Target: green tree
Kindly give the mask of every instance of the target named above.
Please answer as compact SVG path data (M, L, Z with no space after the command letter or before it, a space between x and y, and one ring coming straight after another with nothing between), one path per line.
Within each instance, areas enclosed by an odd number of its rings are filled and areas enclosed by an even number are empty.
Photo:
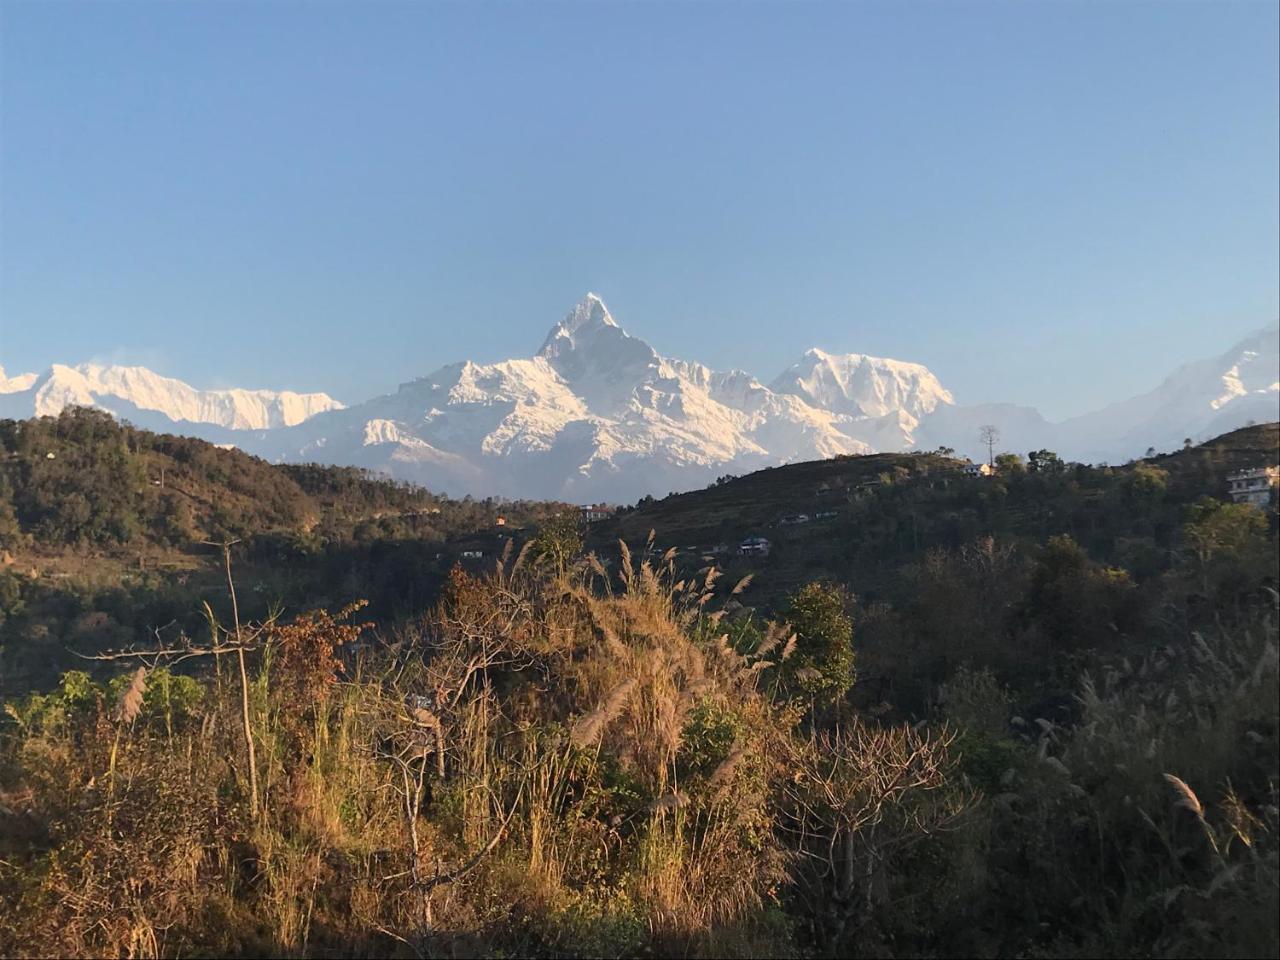
M785 661L783 679L786 686L812 700L819 706L830 706L843 697L855 681L855 667L852 643L853 624L851 615L852 599L844 589L833 584L815 582L806 585L789 598L785 618L797 637L794 654Z
M576 511L563 511L544 522L540 528L533 547L535 558L547 564L557 573L563 573L570 563L581 552L583 541L580 517Z
M13 501L13 490L6 474L0 470L0 547L11 547L17 545L21 540L21 529Z
M1065 464L1057 454L1047 449L1032 450L1028 455L1027 465L1030 472L1037 473L1048 473L1055 474L1063 472Z
M1169 474L1166 470L1154 465L1140 462L1129 473L1126 485L1126 492L1131 499L1146 502L1156 502L1163 498L1167 490Z
M1238 593L1247 590L1252 584L1268 578L1274 579L1277 562L1273 544L1268 543L1268 523L1264 512L1250 505L1227 503L1211 498L1206 498L1191 508L1189 521L1183 526L1183 537L1195 558L1204 593L1231 591Z
M1026 468L1022 457L1014 453L1003 453L996 456L994 462L995 467L998 473L1004 475L1011 475L1024 473Z
M1031 621L1043 631L1057 650L1095 646L1116 632L1131 628L1136 614L1134 584L1127 571L1114 568L1103 568L1091 563L1085 551L1070 536L1052 536L1038 555L1031 574L1026 606Z

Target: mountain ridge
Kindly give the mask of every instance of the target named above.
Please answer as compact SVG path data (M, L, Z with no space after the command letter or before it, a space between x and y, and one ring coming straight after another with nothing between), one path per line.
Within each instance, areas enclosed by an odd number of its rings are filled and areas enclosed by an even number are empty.
M323 462L369 468L449 493L621 501L704 486L718 477L786 463L844 455L951 447L976 458L985 456L976 439L981 425L997 426L1002 450L1054 449L1067 458L1097 462L1130 459L1149 447L1167 449L1260 420L1280 420L1280 324L1260 328L1219 355L1185 364L1150 391L1082 416L1051 423L1034 408L1007 404L961 405L926 365L906 361L812 348L768 383L743 370L717 371L699 362L668 357L618 324L601 297L590 292L550 329L534 356L485 363L468 360L447 364L388 393L348 407L322 393L231 390L203 391L140 367L56 364L43 375L0 376L0 416L20 417L53 413L67 405L97 406L150 429L170 429L233 445L275 462Z
M320 412L343 407L328 394L234 388L201 390L177 379L159 374L145 367L88 363L73 366L55 363L42 373L29 373L8 379L0 367L0 415L44 416L55 415L67 406L97 407L121 415L154 414L175 423L203 424L234 431L292 426Z

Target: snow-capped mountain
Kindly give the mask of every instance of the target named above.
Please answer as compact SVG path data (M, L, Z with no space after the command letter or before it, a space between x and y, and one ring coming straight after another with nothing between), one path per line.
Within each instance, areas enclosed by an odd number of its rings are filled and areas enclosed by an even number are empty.
M1032 407L1008 404L960 405L926 366L895 360L811 349L767 386L743 370L717 372L700 363L666 357L619 326L601 299L590 293L548 332L535 356L486 364L465 361L447 365L392 392L346 409L325 394L240 390L202 391L139 367L54 366L44 373L7 378L0 368L0 418L52 414L71 404L97 406L149 429L179 431L239 447L276 462L314 461L367 467L447 493L622 502L706 485L725 472L737 474L783 463L849 454L949 447L977 459L986 455L977 438L983 424L998 427L1001 450L1053 449L1069 460L1122 462L1152 447L1167 450L1253 422L1280 420L1280 324L1255 332L1222 355L1184 366L1151 392L1062 423L1050 423Z
M1137 455L1150 446L1162 451L1180 446L1186 437L1198 442L1254 421L1264 422L1280 420L1280 323L1251 333L1220 356L1184 365L1152 391L1061 423L1057 430L1057 442L1081 460L1120 460Z
M776 378L769 386L776 392L794 394L813 406L856 418L878 418L901 411L917 420L933 411L941 404L953 404L953 398L928 368L920 364L856 354L836 355L815 348L806 352L802 358Z
M1187 438L1197 443L1249 424L1280 420L1280 323L1252 332L1221 355L1182 366L1152 391L1058 423L1051 423L1033 408L1002 403L973 406L941 406L921 421L913 435L918 450L948 445L977 459L987 455L977 440L981 425L995 425L1001 434L1000 448L1025 454L1032 449L1049 448L1069 459L1084 462L1123 462L1142 455L1150 447L1163 452L1181 447Z
M928 368L920 364L859 354L831 354L813 347L769 385L777 393L799 397L809 405L846 417L844 431L876 450L903 450L913 448L921 419L954 403L952 395Z
M12 378L7 377L3 367L0 367L0 395L19 392L28 390L38 377L35 373L22 374Z
M289 427L323 411L342 408L340 403L323 393L298 394L290 391L248 390L243 389L199 390L177 379L164 377L144 367L103 365L88 363L73 367L55 364L42 374L29 373L8 379L0 368L0 417L19 418L56 414L68 406L94 406L150 429L173 429L175 424L202 425L232 431Z
M618 326L599 297L590 294L550 331L535 357L482 365L467 361L446 366L387 395L347 409L321 414L291 429L267 431L244 443L245 448L271 459L290 461L323 460L367 466L450 492L618 500L700 486L727 472L737 473L790 461L870 452L870 447L845 431L852 418L811 406L799 397L776 393L741 371L718 373L700 364L666 358Z

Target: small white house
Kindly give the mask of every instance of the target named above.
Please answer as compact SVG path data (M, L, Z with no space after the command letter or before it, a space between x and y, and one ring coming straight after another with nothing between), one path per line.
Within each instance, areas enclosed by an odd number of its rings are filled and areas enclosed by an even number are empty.
M1245 503L1265 508L1272 503L1280 486L1280 466L1260 466L1236 472L1228 476L1228 491L1234 503Z
M762 556L767 557L771 549L771 543L764 537L751 537L743 540L740 544L737 551L740 556Z
M995 471L990 464L985 463L974 463L966 464L963 468L964 475L971 477L988 477L993 475Z
M483 551L477 550L463 550L460 555L463 559L480 559L484 556Z
M597 504L595 505L584 505L579 508L581 517L584 522L588 524L608 519L613 515L614 509L604 504Z

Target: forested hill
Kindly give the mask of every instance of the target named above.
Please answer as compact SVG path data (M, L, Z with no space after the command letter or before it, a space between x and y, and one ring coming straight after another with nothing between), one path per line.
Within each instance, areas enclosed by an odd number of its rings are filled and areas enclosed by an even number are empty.
M845 457L788 465L723 480L703 490L645 501L591 527L590 543L603 551L616 539L642 545L651 530L661 550L673 546L695 563L714 555L731 575L754 574L755 601L779 600L801 583L820 578L845 583L866 599L902 599L915 585L905 574L934 550L953 551L986 536L1031 550L1054 536L1069 536L1094 558L1144 577L1170 566L1192 506L1205 497L1219 503L1227 498L1227 475L1242 468L1275 463L1280 455L1280 423L1246 427L1196 446L1115 466L1066 463L1047 450L1000 454L998 477L969 477L949 451ZM766 537L773 547L768 558L734 556L744 537Z
M355 468L312 465L276 466L232 448L222 448L196 439L145 432L92 409L71 408L59 416L20 421L0 420L0 545L14 554L25 547L49 550L72 548L171 547L181 549L204 540L284 535L326 543L410 537L435 540L493 523L501 513L517 523L532 520L556 508L544 503L453 500Z
M54 681L60 672L84 664L75 655L151 640L157 626L196 635L202 628L202 602L223 603L226 583L219 550L208 543L235 540L234 558L242 612L256 617L275 607L290 611L367 599L370 615L387 624L419 614L435 602L450 567L478 537L489 554L503 533L536 524L563 511L563 503L453 499L353 468L310 465L281 466L195 439L151 433L117 421L100 411L78 408L52 418L0 422L0 697Z
M54 418L0 423L0 694L45 683L77 662L73 654L147 640L157 625L198 632L203 600L220 598L224 583L218 552L205 541L239 540L234 557L246 613L257 616L274 606L295 610L369 600L369 614L386 625L429 608L455 562L486 570L513 531L535 530L566 505L534 501L454 500L349 467L280 466L202 441L141 431L99 412L77 408ZM928 600L943 573L986 538L1005 554L1000 632L1020 636L1045 548L1053 538L1068 537L1080 568L1104 578L1126 599L1097 629L1137 631L1145 620L1123 604L1162 593L1161 579L1185 569L1193 551L1186 525L1226 496L1226 475L1242 467L1276 462L1280 424L1241 429L1203 445L1117 467L1067 464L1042 449L1027 458L1005 453L999 477L969 477L947 452L846 457L789 465L723 481L704 490L644 502L587 531L587 547L609 563L620 539L642 548L651 530L661 551L676 547L679 566L689 573L717 565L734 581L751 573L753 587L740 599L764 615L774 614L806 582L829 581L850 589L866 612L864 637L871 644L877 609L929 620ZM773 546L769 557L738 557L735 546L749 536L766 536ZM782 523L803 513L808 523Z

